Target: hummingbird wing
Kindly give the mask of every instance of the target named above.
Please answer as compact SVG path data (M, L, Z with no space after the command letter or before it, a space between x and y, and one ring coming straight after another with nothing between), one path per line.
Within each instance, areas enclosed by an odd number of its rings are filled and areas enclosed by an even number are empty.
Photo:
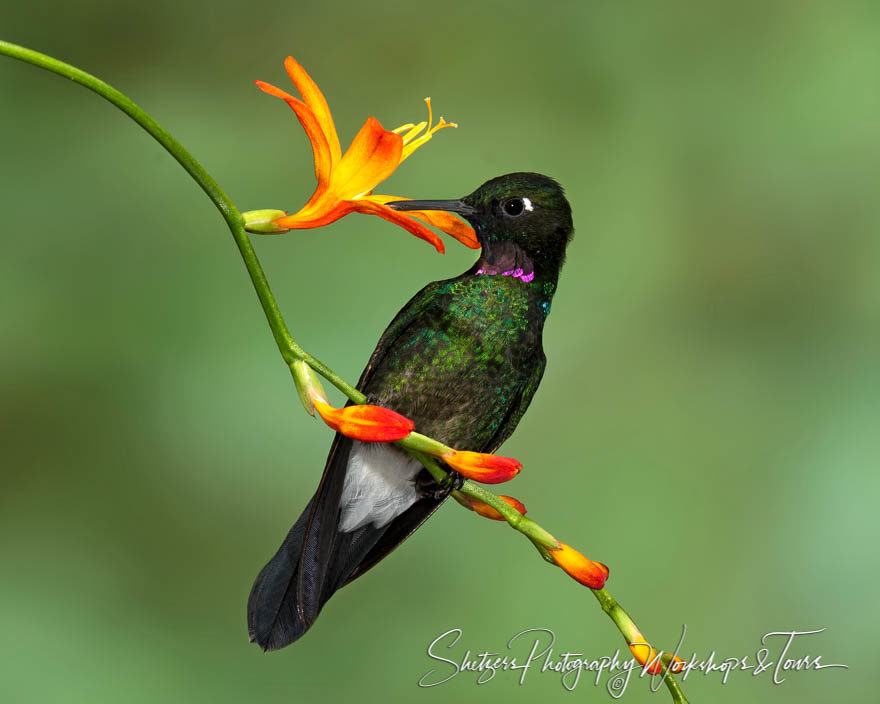
M538 350L539 355L532 373L522 386L518 394L516 403L512 404L508 412L504 418L495 434L485 447L481 448L480 452L494 453L511 435L524 415L539 385L544 373L546 365L546 358L542 350Z

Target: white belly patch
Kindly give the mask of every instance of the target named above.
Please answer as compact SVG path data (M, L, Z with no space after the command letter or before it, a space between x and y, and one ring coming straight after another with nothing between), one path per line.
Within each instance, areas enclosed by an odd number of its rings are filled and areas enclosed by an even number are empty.
M402 451L382 443L366 443L355 441L348 462L340 502L339 531L351 532L370 523L380 529L411 506L418 499L414 479L420 468L420 463Z

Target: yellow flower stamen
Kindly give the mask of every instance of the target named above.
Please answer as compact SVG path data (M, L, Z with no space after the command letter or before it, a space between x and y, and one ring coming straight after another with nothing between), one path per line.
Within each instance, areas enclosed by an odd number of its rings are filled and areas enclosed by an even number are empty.
M449 123L441 116L437 124L433 126L433 117L432 106L430 97L426 97L425 102L428 108L428 122L423 121L416 125L409 123L399 127L392 131L398 134L406 131L402 138L404 144L400 161L402 162L421 146L432 138L433 134L446 127L458 127L457 123Z
M403 145L405 146L410 142L420 133L421 133L428 124L428 122L423 121L415 125L411 125L409 130L402 136Z

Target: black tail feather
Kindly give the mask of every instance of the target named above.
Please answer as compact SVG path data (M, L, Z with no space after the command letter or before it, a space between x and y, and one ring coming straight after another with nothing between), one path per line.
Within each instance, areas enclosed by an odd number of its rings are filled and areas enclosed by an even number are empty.
M281 648L298 640L314 622L326 601L341 587L362 574L389 553L426 519L442 502L443 498L426 497L419 500L397 518L381 528L369 524L351 532L338 531L340 500L348 458L352 448L352 440L337 435L330 453L324 475L315 495L288 534L280 548L258 575L249 597L247 613L250 640L267 651Z
M273 557L263 568L256 579L248 601L247 614L250 641L258 643L264 651L276 649L293 642L303 635L311 624L298 612L295 594L301 552L307 522L312 506L312 501L291 529L281 546Z

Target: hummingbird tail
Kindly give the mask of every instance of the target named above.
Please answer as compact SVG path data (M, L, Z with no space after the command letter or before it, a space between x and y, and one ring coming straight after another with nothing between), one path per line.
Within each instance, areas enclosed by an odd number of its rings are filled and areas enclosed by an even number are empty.
M256 579L248 601L247 613L250 642L257 642L264 651L277 649L295 641L304 634L311 624L297 607L295 596L300 557L305 535L305 531L313 500L291 529L276 554L263 568Z
M336 435L323 477L315 495L291 529L277 552L261 571L254 584L249 598L247 612L250 639L266 651L282 648L298 640L313 624L326 601L340 588L365 572L389 553L420 525L442 502L445 496L423 495L389 522L357 521L340 510L340 501L344 504L348 493L344 491L346 473L353 446L352 440Z

